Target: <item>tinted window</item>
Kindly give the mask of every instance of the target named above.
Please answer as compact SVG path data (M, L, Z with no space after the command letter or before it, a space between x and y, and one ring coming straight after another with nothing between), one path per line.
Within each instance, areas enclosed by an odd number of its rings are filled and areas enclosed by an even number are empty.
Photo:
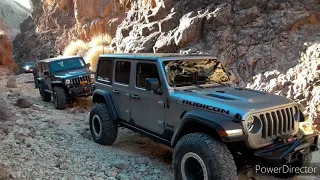
M113 61L111 60L100 60L99 63L97 74L97 78L100 80L102 80L110 82L112 81L112 75L113 65Z
M71 58L73 59L68 59L56 61L51 62L51 70L52 72L63 71L70 69L84 68L85 67L85 63L83 59L81 58Z
M131 64L130 62L122 61L118 61L116 62L115 75L115 82L123 84L129 84L130 76L130 72Z
M35 65L35 63L31 62L27 62L26 61L25 66L34 67Z
M156 64L146 63L138 63L136 69L136 87L143 88L145 89L145 82L146 78L157 78L159 81L160 82L158 71Z

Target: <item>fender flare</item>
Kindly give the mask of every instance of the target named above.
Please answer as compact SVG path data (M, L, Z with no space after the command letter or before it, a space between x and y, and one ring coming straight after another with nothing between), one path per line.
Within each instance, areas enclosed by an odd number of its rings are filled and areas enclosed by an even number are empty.
M93 103L100 102L102 102L101 101L105 103L109 111L109 114L112 120L118 120L119 118L118 113L115 106L113 99L110 93L104 90L98 89L97 89L93 92L92 101ZM102 98L104 99L99 99Z
M42 78L37 78L37 80L39 83L39 84L45 80Z
M51 82L52 86L61 85L62 85L62 81L53 81Z
M242 129L242 125L238 123L233 122L233 117L218 114L210 112L195 110L191 110L193 111L189 111L183 115L177 129L175 131L173 136L171 140L171 144L173 148L174 147L180 138L184 128L188 123L196 123L207 126L208 127L217 132L217 134L222 138L220 139L225 140L225 137L221 136L219 133L220 130L223 130Z

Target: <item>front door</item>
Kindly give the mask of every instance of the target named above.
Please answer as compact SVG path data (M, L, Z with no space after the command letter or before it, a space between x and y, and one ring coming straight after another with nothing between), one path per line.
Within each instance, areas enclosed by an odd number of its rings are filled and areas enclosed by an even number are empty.
M162 135L164 131L165 120L164 117L164 102L165 98L164 95L158 95L151 91L146 91L145 82L146 78L158 78L160 82L160 80L157 65L156 63L147 62L141 61L135 62L135 68L132 70L135 71L134 86L130 94L131 102L132 120L136 125L154 133L157 133L158 135Z
M43 68L44 72L48 72L50 74L48 75L44 75L45 82L46 86L46 89L50 91L53 91L51 83L51 73L49 69L49 65L46 63L41 64L43 65Z

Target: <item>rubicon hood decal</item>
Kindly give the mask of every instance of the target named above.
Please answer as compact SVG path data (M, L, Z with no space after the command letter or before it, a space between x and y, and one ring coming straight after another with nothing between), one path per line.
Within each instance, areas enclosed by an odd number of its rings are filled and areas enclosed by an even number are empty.
M186 105L192 106L200 108L214 112L218 112L220 113L229 115L230 114L230 110L226 110L221 108L208 105L206 105L199 103L194 102L186 100L183 100L182 103Z

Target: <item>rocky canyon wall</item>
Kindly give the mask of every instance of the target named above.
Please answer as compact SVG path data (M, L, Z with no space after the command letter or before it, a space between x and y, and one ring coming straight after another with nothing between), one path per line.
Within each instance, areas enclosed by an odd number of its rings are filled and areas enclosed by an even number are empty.
M217 56L237 78L238 84L268 91L292 98L305 105L308 113L315 114L318 100L319 69L317 69L319 63L320 25L320 0L179 0L62 0L31 0L33 9L32 16L23 22L20 27L22 33L18 35L15 41L15 57L19 63L28 60L42 59L54 55L62 54L68 44L72 41L81 40L85 44L101 33L113 40L105 45L112 52L172 52L206 54ZM83 55L90 54L93 47L82 45L83 49L75 51Z
M19 29L19 24L28 16L29 12L29 10L13 0L1 0L0 3L0 31L1 31L5 32L8 36L10 40L13 40L16 35L20 32Z
M12 43L9 38L5 33L0 31L0 68L2 71L1 66L8 68L12 73L16 73L18 72L18 68L15 62L12 57L13 47Z

